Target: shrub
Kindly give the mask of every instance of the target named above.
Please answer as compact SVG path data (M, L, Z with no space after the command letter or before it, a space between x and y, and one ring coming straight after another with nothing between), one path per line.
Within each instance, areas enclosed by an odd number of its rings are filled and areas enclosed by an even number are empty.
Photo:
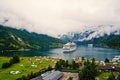
M111 73L108 78L107 80L116 80L114 75L115 74Z
M10 67L10 63L6 62L2 64L2 68L6 68Z
M2 64L2 68L7 68L11 66L16 63L19 63L20 61L19 56L13 56L13 58L8 61L10 62L6 62Z
M109 59L107 57L104 62L107 63L109 63Z

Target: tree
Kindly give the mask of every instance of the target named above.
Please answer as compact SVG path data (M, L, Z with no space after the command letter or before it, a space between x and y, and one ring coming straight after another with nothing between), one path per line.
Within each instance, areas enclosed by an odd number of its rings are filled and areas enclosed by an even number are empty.
M20 61L19 56L13 56L14 63L19 63Z
M65 60L60 59L59 63L62 68L65 67Z
M107 57L104 62L107 63L109 63L109 59Z
M48 71L52 70L52 67L49 65L47 69Z
M88 59L86 63L85 61L85 65L81 72L79 74L79 79L82 80L95 80L95 77L98 76L99 73L97 69L96 68L95 62L94 61L90 62L89 61Z
M84 59L86 58L82 57L82 61L86 60Z
M6 62L2 64L2 68L7 68L11 66L16 63L20 62L19 56L13 56L13 58L8 61L10 62Z
M28 80L26 76L24 75L23 75L21 80Z
M74 60L72 60L72 64L71 65L74 70L76 68L76 64Z
M7 62L6 62L2 64L2 68L6 68L10 67L10 64Z
M120 80L120 72L119 75L118 74L117 80Z
M61 68L61 66L58 61L55 65L55 70L60 70Z
M18 78L15 80L24 80L22 78Z
M92 58L92 62L95 62L95 58Z
M33 71L32 73L31 71L30 78L30 79L34 77Z
M9 61L11 65L12 64L19 63L20 61L19 56L13 56L13 58Z
M65 65L65 67L68 67L69 65L68 60L66 60Z
M114 74L112 72L109 76L110 77L106 80L116 80Z
M75 69L79 68L79 64L77 63L73 60L72 61L71 67L74 69Z

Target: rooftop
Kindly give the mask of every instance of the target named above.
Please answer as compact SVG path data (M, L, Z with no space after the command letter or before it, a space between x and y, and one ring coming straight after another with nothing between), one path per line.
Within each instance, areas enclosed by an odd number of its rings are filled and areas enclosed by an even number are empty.
M55 71L51 73L50 74L43 78L43 80L56 80L60 79L63 75L63 73L59 71Z
M116 72L120 72L120 67L118 67L114 65L107 65L103 66L98 66L97 69L99 70L103 70L104 71L108 70Z

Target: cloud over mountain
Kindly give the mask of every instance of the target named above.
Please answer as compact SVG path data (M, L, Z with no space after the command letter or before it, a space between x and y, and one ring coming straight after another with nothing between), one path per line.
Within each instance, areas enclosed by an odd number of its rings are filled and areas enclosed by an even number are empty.
M92 26L94 27L100 25L114 25L119 27L112 27L113 30L117 28L118 30L119 28L120 22L119 24L120 18L120 7L119 5L120 1L118 0L56 0L33 0L1 0L0 3L0 23L3 24L10 26L12 26L18 28L24 28L30 31L35 31L33 32L48 34L53 36L57 36L59 34L63 34L69 32L80 31L80 32L85 29L86 29L90 28L87 26ZM106 26L104 26L106 30L107 33L111 32L111 28L109 28Z
M68 32L67 34L61 35L58 37L66 41L70 40L75 41L80 41L91 40L95 38L103 37L105 35L120 35L120 27L119 26L109 25L102 25L98 26L91 26L90 28L90 26L86 28L81 31L77 32Z

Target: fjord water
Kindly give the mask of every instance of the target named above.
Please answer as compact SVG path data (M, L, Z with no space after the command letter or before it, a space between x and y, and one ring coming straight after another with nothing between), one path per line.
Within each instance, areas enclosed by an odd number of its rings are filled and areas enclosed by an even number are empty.
M46 51L33 50L27 51L14 51L0 54L2 55L11 56L17 54L17 55L26 56L47 56L60 58L70 60L73 58L83 57L90 58L97 58L100 62L100 60L104 60L106 58L112 59L114 56L120 55L120 50L112 49L105 48L95 47L80 46L79 46L76 51L69 53L64 53L62 52L62 48L50 49L52 50Z

